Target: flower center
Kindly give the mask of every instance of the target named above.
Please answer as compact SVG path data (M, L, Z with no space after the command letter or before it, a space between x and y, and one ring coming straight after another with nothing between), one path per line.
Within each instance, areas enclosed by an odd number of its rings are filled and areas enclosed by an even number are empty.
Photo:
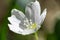
M35 24L37 23L33 23L30 27L33 29L35 29L37 25Z
M37 25L36 23L33 23L31 19L29 21L26 17L26 20L24 20L24 26L26 26L28 28L35 29Z

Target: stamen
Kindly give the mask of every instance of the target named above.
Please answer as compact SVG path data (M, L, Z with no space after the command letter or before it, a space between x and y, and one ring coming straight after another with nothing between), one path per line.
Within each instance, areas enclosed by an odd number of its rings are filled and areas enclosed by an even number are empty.
M32 22L29 23L32 24Z
M31 25L30 28L35 29L37 25L35 24L37 23L35 23Z
M26 22L28 22L28 19L26 17Z
M26 25L26 23L23 24Z
M31 18L29 21L27 18L24 20L24 25L28 28L35 29L37 25L35 24L37 23L32 23L32 22Z
M32 25L31 28L33 28Z
M27 28L29 25L26 25Z

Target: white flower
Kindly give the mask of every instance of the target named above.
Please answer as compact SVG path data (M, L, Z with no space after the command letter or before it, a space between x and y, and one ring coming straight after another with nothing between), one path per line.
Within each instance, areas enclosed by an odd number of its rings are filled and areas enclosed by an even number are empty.
M47 10L46 12L46 9L44 9L44 10L41 15L41 8L39 2L37 0L34 2L32 2L27 5L25 11L25 15L23 12L16 9L12 9L11 13L11 17L8 17L8 19L11 24L8 24L10 30L18 34L26 35L31 34L37 31L41 26L41 25L45 18Z

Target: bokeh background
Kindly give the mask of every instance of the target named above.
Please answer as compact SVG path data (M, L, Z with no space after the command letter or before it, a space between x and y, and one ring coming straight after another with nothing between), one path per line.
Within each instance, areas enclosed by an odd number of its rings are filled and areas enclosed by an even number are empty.
M44 22L43 23L41 28L39 29L38 34L39 40L60 40L60 0L38 0L40 3L42 11L45 9L43 8L47 8L47 14ZM35 40L35 38L34 34L28 35L25 36L14 33L11 31L10 32L9 28L7 24L10 22L6 19L11 15L11 10L14 8L16 8L24 12L25 12L25 8L26 4L32 1L35 1L33 0L0 0L0 40Z

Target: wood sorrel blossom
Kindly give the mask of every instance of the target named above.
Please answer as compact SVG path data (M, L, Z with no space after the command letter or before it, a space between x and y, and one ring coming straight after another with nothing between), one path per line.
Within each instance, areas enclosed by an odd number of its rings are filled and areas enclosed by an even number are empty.
M8 19L11 24L8 24L10 30L18 34L26 35L31 34L35 32L40 28L42 23L44 20L46 16L46 12L47 12L45 8L44 10L41 15L41 8L39 2L36 0L35 2L31 2L27 4L25 10L25 15L23 12L16 9L12 9L11 13L11 17L8 17Z

